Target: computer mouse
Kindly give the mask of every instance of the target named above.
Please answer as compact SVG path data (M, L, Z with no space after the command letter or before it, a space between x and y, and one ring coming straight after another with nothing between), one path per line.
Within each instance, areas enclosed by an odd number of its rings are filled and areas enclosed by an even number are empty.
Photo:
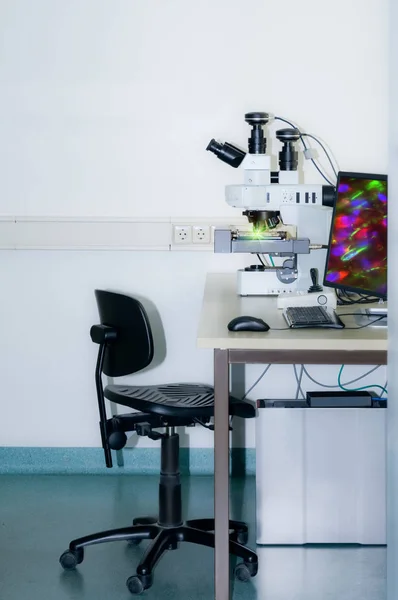
M237 331L251 331L264 332L270 329L269 325L259 318L248 316L241 316L233 319L228 323L228 330L236 332Z

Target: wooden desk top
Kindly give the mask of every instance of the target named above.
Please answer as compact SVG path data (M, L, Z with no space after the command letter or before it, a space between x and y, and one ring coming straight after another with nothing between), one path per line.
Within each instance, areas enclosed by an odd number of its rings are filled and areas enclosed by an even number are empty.
M197 347L212 349L218 348L246 350L289 351L302 351L343 352L387 352L387 328L368 327L356 330L350 329L335 330L331 329L289 329L282 331L272 331L273 328L283 328L287 327L281 311L276 308L276 297L241 297L236 294L236 273L211 273L207 275L197 339ZM272 328L267 332L228 332L227 325L233 318L242 315L247 315L261 318ZM357 327L353 316L345 316L341 318L347 327ZM348 313L355 312L355 306L338 307L337 313Z

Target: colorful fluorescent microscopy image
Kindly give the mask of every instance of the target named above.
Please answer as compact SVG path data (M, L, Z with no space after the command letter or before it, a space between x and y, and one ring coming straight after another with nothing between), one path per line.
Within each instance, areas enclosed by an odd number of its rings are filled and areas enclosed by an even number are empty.
M387 181L341 176L339 183L327 266L325 280L338 287L347 288L353 288L383 296L387 296Z

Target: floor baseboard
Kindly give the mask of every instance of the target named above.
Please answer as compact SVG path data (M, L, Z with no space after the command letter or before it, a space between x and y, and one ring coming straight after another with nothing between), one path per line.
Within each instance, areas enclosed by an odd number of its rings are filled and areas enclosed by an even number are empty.
M34 474L40 475L57 474L120 474L121 470L125 474L159 474L160 468L160 450L156 448L128 448L118 453L113 452L114 469L107 469L104 465L103 452L101 448L85 448L71 447L67 448L45 447L0 447L0 474L19 474L23 475ZM181 474L214 475L214 450L210 448L180 448L180 455ZM255 475L255 449L233 448L230 452L230 469L232 476Z

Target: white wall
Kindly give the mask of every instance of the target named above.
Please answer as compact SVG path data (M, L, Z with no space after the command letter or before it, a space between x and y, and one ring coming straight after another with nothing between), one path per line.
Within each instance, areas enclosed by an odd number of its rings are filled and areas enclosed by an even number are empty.
M325 3L316 1L206 0L194 4L186 1L59 0L2 0L0 14L0 213L8 215L215 216L236 214L223 201L223 185L241 180L242 172L232 170L204 150L213 135L245 146L249 129L242 118L248 110L265 110L288 117L329 142L342 169L386 171L387 163L387 0L360 0ZM92 289L99 287L146 295L158 305L167 336L168 354L164 364L145 376L145 381L212 380L212 353L195 349L195 336L206 271L235 269L237 260L232 257L216 257L208 253L9 252L0 252L0 305L2 385L0 445L99 445L93 377L95 350L88 337L89 326L97 319ZM273 373L257 394L290 396L295 390L291 367L273 367ZM196 428L190 443L200 446L212 444L212 435ZM334 383L337 368L312 368L312 372ZM306 181L319 181L319 175L306 164ZM253 445L253 423L247 424L246 445ZM247 368L248 385L258 376L259 368ZM15 415L23 415L23 422L15 425ZM384 383L384 374L369 383ZM350 367L349 375L363 370Z

